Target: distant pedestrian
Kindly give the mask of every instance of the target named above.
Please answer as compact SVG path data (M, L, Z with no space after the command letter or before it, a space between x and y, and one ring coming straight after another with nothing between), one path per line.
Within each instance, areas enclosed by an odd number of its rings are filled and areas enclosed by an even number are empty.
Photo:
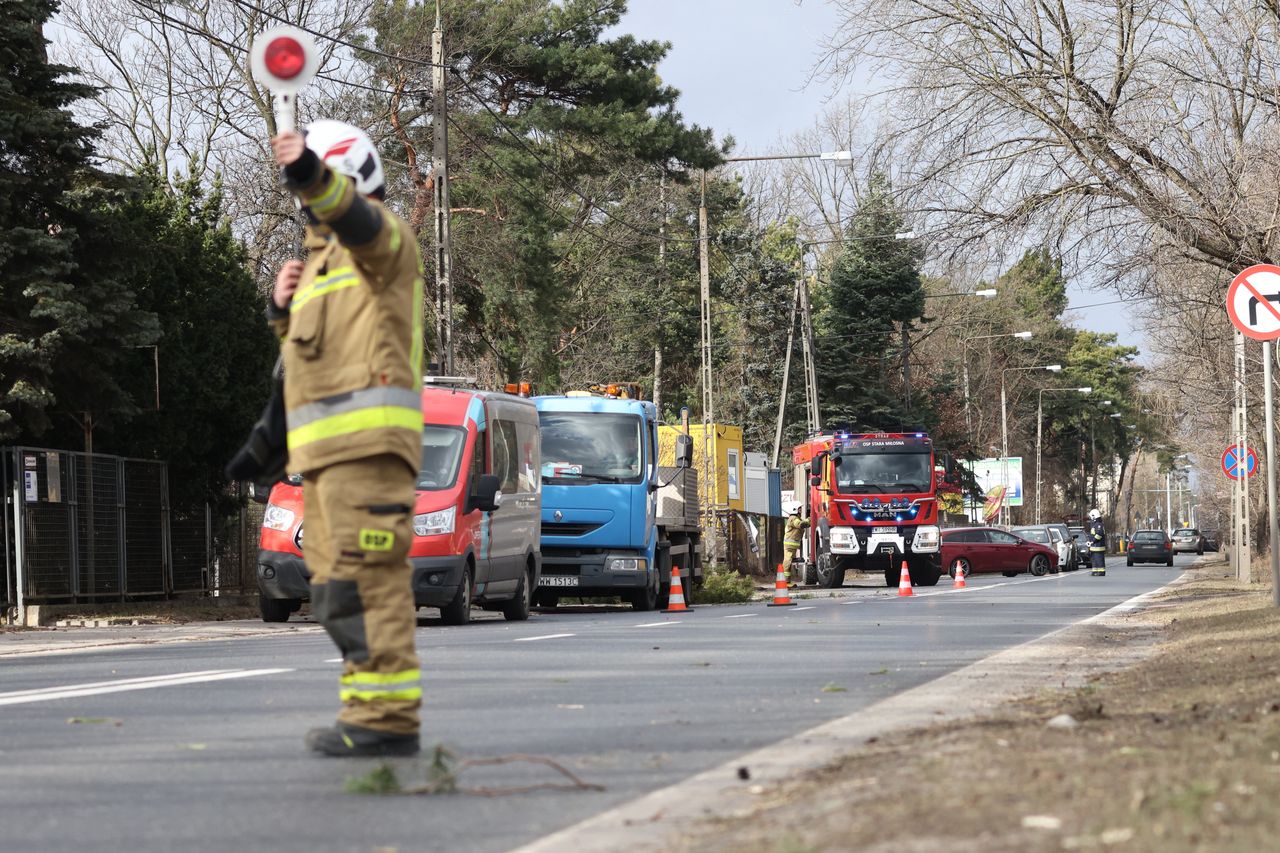
M1096 507L1089 512L1090 523L1088 529L1092 576L1105 576L1106 535L1100 512Z

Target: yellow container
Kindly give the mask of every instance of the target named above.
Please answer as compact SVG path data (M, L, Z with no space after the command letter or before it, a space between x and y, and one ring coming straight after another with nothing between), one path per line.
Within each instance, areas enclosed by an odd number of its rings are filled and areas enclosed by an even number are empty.
M693 469L698 473L699 491L699 503L703 510L744 510L745 486L745 462L741 427L714 423L708 431L702 424L691 424L690 429L694 452ZM659 426L659 466L674 467L674 450L676 438L682 431L678 426Z

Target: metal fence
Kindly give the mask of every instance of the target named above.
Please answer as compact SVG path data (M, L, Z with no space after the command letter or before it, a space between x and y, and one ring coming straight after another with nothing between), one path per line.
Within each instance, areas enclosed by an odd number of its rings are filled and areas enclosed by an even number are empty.
M3 487L4 572L0 588L0 611L31 603L101 602L189 593L244 593L256 589L255 565L262 506L248 502L242 490L236 492L238 510L225 519L206 506L194 511L174 510L170 504L167 466L163 462L36 448L0 448L0 483Z

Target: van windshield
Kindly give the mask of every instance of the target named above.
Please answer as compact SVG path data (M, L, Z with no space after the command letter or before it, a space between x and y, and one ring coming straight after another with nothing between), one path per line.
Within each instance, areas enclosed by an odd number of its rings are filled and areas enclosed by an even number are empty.
M641 420L638 416L622 414L580 412L540 412L542 475L543 483L572 484L640 482L642 472L641 445Z
M417 491L433 491L451 488L455 484L466 439L466 433L462 428L433 425L424 425L422 440L422 461L416 484Z

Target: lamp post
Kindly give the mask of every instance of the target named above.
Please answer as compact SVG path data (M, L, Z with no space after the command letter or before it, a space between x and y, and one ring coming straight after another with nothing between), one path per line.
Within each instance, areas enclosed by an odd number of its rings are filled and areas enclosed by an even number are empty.
M1043 394L1047 392L1076 392L1084 394L1092 393L1092 386L1084 386L1075 388L1047 388L1039 389L1038 396L1037 417L1036 454L1036 483L1034 520L1036 524L1042 523L1041 504L1041 497L1042 477L1041 473L1042 455Z
M1046 370L1052 372L1059 372L1063 369L1061 364L1004 368L1001 372L1001 414L1002 436L1001 452L1002 484L1005 490L1000 509L1000 523L1005 524L1006 508L1008 504L1008 440L1007 417L1007 394L1006 381L1007 373L1013 371Z
M1009 337L1027 340L1033 338L1033 333L1029 331L1021 331L1013 333L1005 333L962 337L962 367L964 407L966 426L966 435L972 443L972 434L969 377L967 359L967 350L972 341Z

